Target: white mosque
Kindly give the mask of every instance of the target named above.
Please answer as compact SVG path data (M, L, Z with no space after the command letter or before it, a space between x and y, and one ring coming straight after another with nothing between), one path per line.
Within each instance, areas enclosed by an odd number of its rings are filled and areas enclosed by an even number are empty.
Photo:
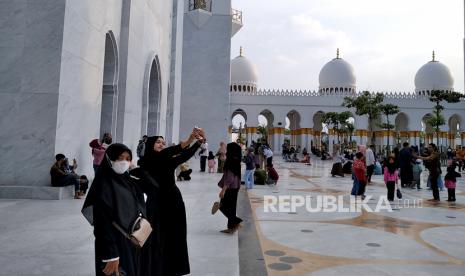
M164 135L168 142L177 142L187 136L195 125L205 128L211 149L215 149L220 141L230 140L231 122L233 117L239 114L244 117L244 127L249 142L257 138L260 115L264 116L273 148L278 150L285 137L286 117L292 143L304 147L320 145L322 135L332 145L334 138L333 131L322 127L321 114L331 111L340 111L343 97L357 95L355 71L350 64L338 55L323 67L319 76L320 86L316 91L259 90L259 75L253 63L242 54L231 61L231 38L242 28L242 12L234 9L230 0L126 0L99 1L91 0L67 1L43 0L38 3L34 1L2 1L2 13L0 61L0 146L2 154L0 161L0 198L61 198L63 189L50 187L49 169L57 152L79 161L78 173L93 177L92 159L89 141L107 132L112 132L114 142L124 143L135 150L141 135ZM453 78L448 68L434 58L418 71L415 80L415 93L386 93L386 100L400 106L401 111L396 118L395 137L415 144L432 139L431 130L422 123L433 108L427 96L432 89L454 90ZM449 123L441 135L444 145L464 145L465 132L463 103L446 106L444 113ZM367 143L367 118L354 116L355 130L354 139L359 143ZM387 132L377 130L376 135L380 141L387 138Z
M319 90L259 90L258 85L258 71L253 62L243 55L241 47L239 55L231 61L231 83L230 88L231 98L231 118L235 125L230 128L230 132L237 127L238 121L243 127L249 144L261 136L257 131L257 126L262 125L268 127L268 140L275 150L279 150L286 137L294 145L308 148L312 146L321 147L322 137L325 137L330 149L335 142L335 134L333 129L328 129L321 121L322 114L329 112L339 112L348 110L341 106L344 97L357 95L355 70L350 63L340 57L338 48L336 56L322 67L319 76ZM448 67L436 59L433 51L432 60L428 62L419 69L415 76L415 91L410 93L385 92L385 102L399 106L400 112L395 117L395 129L390 132L390 144L407 141L414 145L433 142L433 129L424 122L431 114L433 105L429 100L428 96L432 90L454 91L454 80ZM465 145L465 127L463 120L465 113L463 102L455 104L447 104L444 113L447 124L442 130L440 137L440 145L453 147ZM369 128L367 116L353 116L352 120L355 127L354 140L359 144L367 144L369 139ZM379 129L378 124L373 124L377 145L387 145L388 131ZM284 135L287 127L289 135Z

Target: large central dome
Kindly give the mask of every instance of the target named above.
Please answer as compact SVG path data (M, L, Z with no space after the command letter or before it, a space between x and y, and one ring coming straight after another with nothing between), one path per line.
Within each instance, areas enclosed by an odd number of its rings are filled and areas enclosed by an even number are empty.
M338 56L323 66L320 72L319 77L319 92L355 92L356 86L356 79L353 67L347 62L343 59L339 57L339 50L337 55Z
M242 48L240 49L240 55L235 58L231 61L231 91L238 92L253 92L257 90L258 75L256 66L248 59L242 54Z
M433 59L429 62L422 66L418 71L415 76L415 92L426 95L430 93L430 91L434 90L453 91L454 81L450 71L448 67L442 63L435 60L434 51L433 54Z

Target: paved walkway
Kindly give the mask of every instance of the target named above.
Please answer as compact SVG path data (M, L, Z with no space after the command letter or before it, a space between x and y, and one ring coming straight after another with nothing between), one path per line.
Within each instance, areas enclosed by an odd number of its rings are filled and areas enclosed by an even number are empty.
M60 275L94 275L94 252L92 228L82 216L80 210L84 201L71 199L62 201L40 200L0 200L0 275L17 276L45 275L49 276ZM216 187L220 174L206 174L195 172L191 182L179 182L178 184L183 193L187 211L188 223L188 240L189 252L192 275L206 276L229 275L239 275L238 235L226 235L218 231L226 228L226 219L221 215L212 216L210 212L213 201L217 199L219 191Z
M342 195L347 202L351 184L350 178L332 178L329 174L331 161L315 161L312 167L301 164L280 162L277 156L276 166L281 178L277 187L259 186L247 192L241 190L238 211L245 224L239 235L225 235L218 232L226 226L226 219L220 214L210 215L211 204L217 197L219 191L216 185L221 175L195 172L192 181L178 183L183 194L187 209L189 250L192 275L224 275L228 276L243 275L249 276L270 275L362 275L465 275L465 179L460 180L456 204L450 204L444 201L434 204L423 201L422 208L408 209L397 209L392 212L370 213L366 212L352 213L310 213L301 208L294 212L264 213L263 199L265 195L302 195L314 198L318 195ZM83 200L70 200L56 201L18 200L0 200L0 275L94 275L92 229L80 214ZM374 196L369 205L374 207L378 198L387 192L380 176L375 176L373 185L367 186L367 194ZM424 189L420 191L403 189L404 199L431 199L431 192ZM448 192L441 192L442 200L446 199ZM198 158L192 166L197 171Z
M311 196L313 200L319 195L343 196L346 208L350 206L349 195L352 182L349 176L343 178L330 176L331 161L317 161L311 167L294 163L280 163L276 165L281 176L279 183L276 187L258 187L248 192L256 222L258 234L269 275L434 275L465 275L465 187L463 179L459 181L457 204L446 202L447 192L441 192L442 202L437 204L430 203L425 200L432 197L431 191L426 190L426 174L423 175L423 190L402 189L404 199L410 199L411 205L414 200L422 199L422 208L396 208L391 212L370 213L366 212L327 213L323 212L310 213L303 207L293 211L276 213L264 212L263 195L298 195ZM374 209L380 196L386 196L386 189L381 176L373 176L373 185L368 185L366 194L374 197L369 202L369 206ZM311 204L316 208L316 202Z

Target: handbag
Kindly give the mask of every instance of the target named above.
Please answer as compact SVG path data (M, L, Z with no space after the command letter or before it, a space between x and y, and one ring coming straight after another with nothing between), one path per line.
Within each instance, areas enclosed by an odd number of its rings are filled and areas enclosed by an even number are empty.
M402 193L396 184L397 188L396 186L396 194L398 199L402 199Z
M142 248L145 243L150 235L152 231L152 228L150 224L146 219L141 216L139 216L132 225L130 233L126 233L126 231L115 222L112 223L118 231L122 233L124 237L125 237L131 241L136 247L141 248Z

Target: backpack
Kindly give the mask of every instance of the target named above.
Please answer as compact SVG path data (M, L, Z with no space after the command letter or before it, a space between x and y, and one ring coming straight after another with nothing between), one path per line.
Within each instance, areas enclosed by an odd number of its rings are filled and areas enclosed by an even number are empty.
M137 147L136 153L137 151L137 156L140 157L144 155L145 149L145 144L144 142L140 142Z

